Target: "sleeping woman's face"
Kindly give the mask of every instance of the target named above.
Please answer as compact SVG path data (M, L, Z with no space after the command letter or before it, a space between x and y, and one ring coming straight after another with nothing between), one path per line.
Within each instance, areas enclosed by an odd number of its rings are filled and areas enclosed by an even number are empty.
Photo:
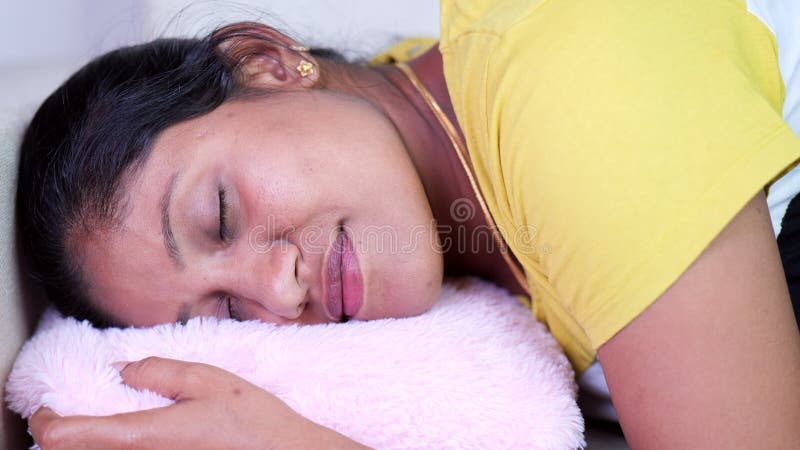
M88 282L90 293L99 308L118 321L129 325L144 326L202 316L307 324L342 320L350 316L358 320L418 315L432 307L441 286L442 264L433 218L423 187L401 139L390 121L366 102L347 96L319 90L280 93L271 97L229 101L208 114L170 127L160 134L145 162L123 179L120 220L113 227L76 239L75 251Z

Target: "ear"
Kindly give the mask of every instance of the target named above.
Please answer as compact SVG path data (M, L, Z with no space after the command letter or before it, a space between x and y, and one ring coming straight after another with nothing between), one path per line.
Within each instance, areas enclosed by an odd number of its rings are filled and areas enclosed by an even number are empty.
M303 47L291 38L268 26L253 22L240 22L219 29L212 35L211 42L217 52L234 68L240 81L251 87L280 90L295 88L312 88L320 79L320 69L317 60Z

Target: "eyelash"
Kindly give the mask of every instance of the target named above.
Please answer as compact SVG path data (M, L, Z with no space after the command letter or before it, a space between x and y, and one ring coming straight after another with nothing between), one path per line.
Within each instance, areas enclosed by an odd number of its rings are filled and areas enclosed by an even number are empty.
M236 308L234 304L234 300L229 296L222 297L223 304L220 306L225 306L228 314L228 318L239 321L240 320L239 315Z
M219 212L219 239L224 243L230 242L231 238L227 225L229 206L226 200L226 192L224 188L220 187L218 190ZM239 320L233 299L229 296L223 297L221 306L223 306L227 309L228 317L235 320Z
M225 189L220 187L218 191L219 207L219 237L222 242L225 243L229 242L231 239L230 233L227 227L228 211L228 203L226 200L226 193Z

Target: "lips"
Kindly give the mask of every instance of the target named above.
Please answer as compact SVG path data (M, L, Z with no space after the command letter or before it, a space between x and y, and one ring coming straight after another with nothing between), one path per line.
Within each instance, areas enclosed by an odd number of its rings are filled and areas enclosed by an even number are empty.
M363 303L363 281L356 253L352 242L346 232L342 232L344 245L342 250L341 261L342 266L341 269L344 313L347 318L351 318L357 315Z
M323 293L325 309L332 320L339 321L350 318L356 315L360 309L363 302L363 282L356 254L351 241L345 230L340 228L325 260L325 266L323 270Z

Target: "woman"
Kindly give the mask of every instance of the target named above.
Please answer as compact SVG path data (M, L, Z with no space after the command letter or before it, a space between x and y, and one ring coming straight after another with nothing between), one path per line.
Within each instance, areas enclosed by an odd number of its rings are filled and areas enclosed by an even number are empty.
M411 316L426 311L437 296L442 273L483 275L519 294L530 292L533 310L559 340L579 375L600 359L626 436L633 447L778 447L800 440L800 340L762 190L800 158L800 143L779 116L782 86L769 30L741 5L728 2L593 1L497 2L476 0L442 3L442 39L438 46L400 66L362 67L304 47L266 25L238 24L219 30L205 40L163 40L107 54L82 69L44 103L30 125L23 144L18 218L41 279L64 311L105 323L143 326L207 315L283 323L307 323ZM44 448L170 448L358 447L357 443L298 416L276 398L219 369L150 358L123 366L123 378L134 387L146 387L180 400L169 408L104 418L60 418L44 408L31 419L32 432ZM496 245L450 245L482 232ZM474 207L474 213L458 214L462 206Z

